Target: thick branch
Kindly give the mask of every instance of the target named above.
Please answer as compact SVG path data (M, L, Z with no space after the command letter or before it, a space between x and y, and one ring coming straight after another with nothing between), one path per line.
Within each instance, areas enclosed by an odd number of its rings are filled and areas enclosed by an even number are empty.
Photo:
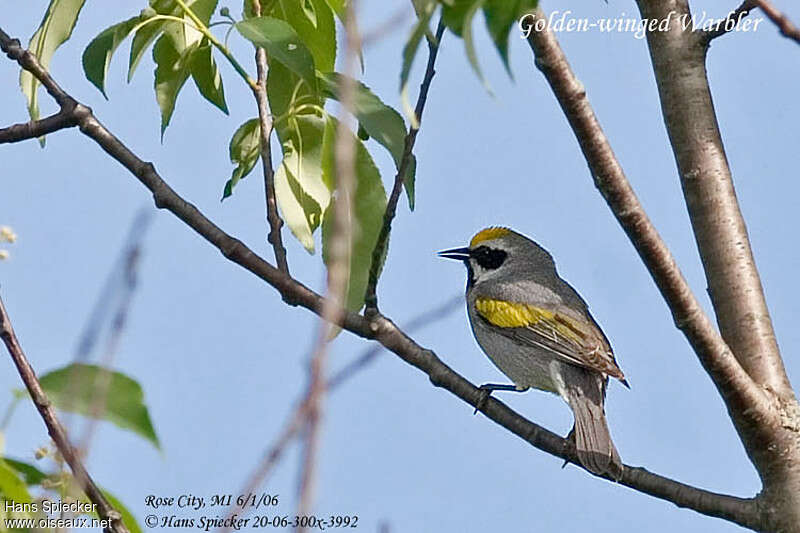
M405 139L403 156L396 175L393 187L384 215L383 224L376 244L372 254L368 283L365 296L367 314L378 312L376 291L382 259L385 255L391 230L391 225L396 213L397 206L404 184L405 176L408 171L412 156L413 149L419 129L431 82L435 73L435 62L445 27L444 23L440 19L435 36L435 41L428 40L429 55L426 69L415 108L415 112L417 123L411 125Z
M723 397L728 408L740 412L750 409L751 416L759 418L770 414L770 407L763 394L741 367L702 309L671 254L647 215L629 183L587 99L585 89L573 72L552 31L548 28L535 32L535 20L547 18L540 9L533 13L528 41L535 54L536 65L543 73L560 104L575 134L592 173L597 187L638 252L671 310L676 325L683 332Z
M714 109L705 69L706 41L684 28L676 21L669 31L648 32L647 36L666 125L677 163L690 217L709 286L709 291L722 335L740 363L755 382L784 396L793 396L782 362L744 222L737 200ZM661 17L678 10L678 15L690 15L686 1L671 3L639 1L642 16Z
M49 434L62 456L69 466L75 479L92 503L96 505L96 509L99 516L107 521L111 525L106 529L118 533L128 533L128 529L123 523L121 514L113 508L96 485L82 463L76 449L71 445L64 429L57 417L55 411L42 388L35 373L27 359L19 343L2 300L0 297L0 336L7 348L29 393L47 428Z
M705 68L707 43L692 32L684 30L680 24L673 24L668 31L648 32L647 37L665 122L675 157L691 222L709 286L709 292L722 335L743 367L761 390L769 410L762 412L751 410L749 405L728 404L729 411L747 451L764 483L765 494L774 496L772 503L782 508L782 515L794 525L791 531L800 531L800 411L784 369L744 221L739 206L717 121ZM660 19L677 10L678 16L690 14L687 1L638 0L642 17Z
M261 156L264 179L266 216L269 227L267 239L273 248L277 266L282 272L289 274L286 250L282 241L281 229L283 222L278 212L274 181L274 172L271 156L271 136L273 128L266 88L266 81L268 66L266 51L260 47L256 47L255 58L257 69L257 81L253 91L257 104L261 133ZM261 9L260 0L252 3L256 17L261 16Z
M88 107L78 104L73 108L81 131L133 174L153 195L156 207L168 210L223 253L226 258L249 271L275 288L285 298L321 316L324 300L321 296L271 265L241 242L223 231L193 205L182 198L159 176L153 165L140 159L98 121ZM423 348L385 317L376 314L372 320L341 308L336 324L363 338L374 339L408 363L424 372L435 386L445 389L474 407L481 405L481 411L489 418L539 449L579 465L572 443L527 420L494 398L486 399L480 390L441 361L434 352ZM620 483L639 491L710 516L720 517L747 527L756 527L759 522L755 500L719 494L688 486L639 468L625 466ZM16 39L11 39L0 28L0 47L9 57L34 74L50 92L70 99L40 65L34 56L24 50Z

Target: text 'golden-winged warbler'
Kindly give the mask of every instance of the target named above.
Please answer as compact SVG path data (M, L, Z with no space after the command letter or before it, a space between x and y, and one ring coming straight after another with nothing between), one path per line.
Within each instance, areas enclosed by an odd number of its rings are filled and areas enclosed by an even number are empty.
M575 422L572 432L580 462L591 472L619 479L622 473L622 463L610 436L604 412L604 399L609 376L616 378L627 386L623 373L617 365L609 342L589 312L586 303L570 285L559 277L552 256L535 242L507 228L491 227L478 232L467 247L438 252L441 257L463 261L468 271L466 296L469 319L478 344L498 368L513 381L513 385L488 384L481 387L489 394L494 390L524 391L531 387L559 394L573 410Z

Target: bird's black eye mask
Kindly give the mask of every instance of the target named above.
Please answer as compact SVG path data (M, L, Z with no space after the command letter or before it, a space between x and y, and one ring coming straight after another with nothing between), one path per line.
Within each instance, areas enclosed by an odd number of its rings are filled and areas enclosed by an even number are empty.
M492 248L485 246L480 246L477 248L470 251L470 257L474 259L481 267L488 270L492 270L500 267L506 259L508 255L506 251L500 249Z

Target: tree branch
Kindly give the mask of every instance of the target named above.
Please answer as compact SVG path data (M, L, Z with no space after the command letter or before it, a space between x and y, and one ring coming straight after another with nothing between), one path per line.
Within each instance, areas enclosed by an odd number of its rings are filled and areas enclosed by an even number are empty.
M772 3L768 0L754 0L754 3L758 5L771 21L778 27L781 34L799 44L800 44L800 29L791 22L783 13L776 9Z
M62 109L57 113L42 119L17 124L4 128L0 129L0 144L13 143L39 137L64 129L76 126L73 114Z
M703 34L703 38L708 42L725 34L731 31L740 20L748 15L750 11L757 7L758 0L744 0L740 6L730 13L723 22L719 24L712 30L700 30Z
M0 297L0 336L7 348L29 393L47 428L49 434L62 456L69 466L78 484L92 503L96 506L97 514L111 525L106 529L118 533L128 533L128 529L123 523L121 514L112 507L95 483L85 468L76 449L71 445L64 429L57 417L55 411L41 386L35 373L27 359L19 343L4 305Z
M770 528L788 531L800 531L800 409L784 368L743 217L740 210L719 128L706 72L707 42L700 36L683 28L678 19L691 16L688 0L636 0L643 18L662 19L673 14L673 22L667 31L647 32L647 39L665 123L675 157L690 219L709 287L709 293L722 336L762 397L756 404L726 401L729 412L747 452L758 471L764 485L766 501L772 499L771 506L780 509L779 524L773 523Z
M410 165L413 149L419 129L431 82L435 73L435 62L445 27L444 23L440 19L435 36L435 41L428 40L429 55L426 69L415 108L415 113L417 121L416 127L412 123L405 138L403 157L398 169L384 215L382 228L372 254L368 283L365 296L366 310L367 315L377 313L378 309L376 292L382 259L385 255L391 230L391 225L396 213L397 206L404 184L405 177Z
M286 250L282 241L281 229L283 222L278 212L274 181L274 172L271 156L271 137L273 126L266 89L266 81L268 66L266 51L261 47L256 47L255 58L257 69L257 80L253 92L257 103L261 133L261 157L264 177L266 216L269 227L267 239L273 248L277 266L282 272L289 274ZM259 0L252 2L255 17L261 16L261 6Z
M96 119L89 108L76 102L73 112L82 132L96 142L100 147L132 173L152 193L156 207L168 210L220 251L230 261L249 271L275 288L285 298L321 316L324 300L321 296L271 265L241 242L223 231L193 205L182 198L157 173L153 165L140 159ZM578 463L573 444L523 417L491 396L487 401L480 390L440 360L433 351L423 348L385 317L378 314L369 319L339 307L336 324L363 338L376 340L407 363L424 372L435 386L445 389L473 407L478 407L489 418L540 450L573 463ZM639 468L625 466L620 483L639 491L710 516L721 517L746 527L757 528L758 518L757 500L733 497L688 486ZM13 60L32 73L55 98L74 102L41 66L35 56L24 50L17 39L12 39L0 29L0 48Z

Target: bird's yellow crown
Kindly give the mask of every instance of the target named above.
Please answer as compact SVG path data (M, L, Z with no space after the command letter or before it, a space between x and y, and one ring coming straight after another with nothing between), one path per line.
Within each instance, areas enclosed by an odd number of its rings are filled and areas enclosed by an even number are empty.
M488 227L478 232L470 241L470 248L474 248L481 243L490 240L503 237L512 233L510 229L503 227Z

